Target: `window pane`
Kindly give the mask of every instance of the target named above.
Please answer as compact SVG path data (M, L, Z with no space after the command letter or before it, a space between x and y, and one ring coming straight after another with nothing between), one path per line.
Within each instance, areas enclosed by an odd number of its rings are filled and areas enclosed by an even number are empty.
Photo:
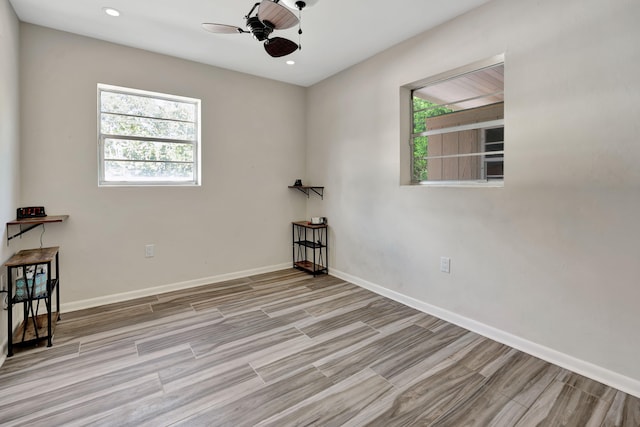
M104 164L105 179L109 181L116 181L149 182L156 181L185 182L194 180L193 164L189 163L138 162L124 161L112 161L106 160Z
M183 97L99 84L99 156L101 160L99 181L100 185L152 184L157 183L161 185L171 183L199 185L200 100Z
M475 155L482 151L478 130L469 130L465 131L452 132L434 135L430 135L427 153L427 158L428 180L433 181L445 180L443 181L475 180L482 179L481 156Z
M487 162L486 169L487 180L504 179L504 161L498 162Z
M179 122L157 119L123 116L107 113L101 114L101 133L111 135L134 136L171 139L184 140L195 140L196 136L196 127L194 123Z
M416 178L421 181L425 181L428 179L427 168L427 163L426 159L428 147L428 137L423 136L421 137L417 137L413 139L414 144L413 149L414 149L414 153L413 173Z
M413 134L427 131L426 122L426 118L434 117L455 111L449 108L440 106L417 96L413 96Z
M182 162L193 162L194 158L194 145L190 144L159 142L151 141L127 140L113 139L107 138L104 143L104 158L107 160L148 160L159 161Z
M423 181L469 181L493 179L503 179L504 149L504 143L502 137L504 131L502 127L490 129L474 129L441 133L429 136L426 142L427 137L414 138L414 176ZM491 137L486 137L489 132Z
M504 127L501 127L497 128L487 129L485 134L486 142L489 143L503 143L504 141Z
M101 97L101 111L104 112L157 118L195 122L196 116L196 106L191 103L182 102L135 95L103 91Z
M504 103L503 84L504 64L497 65L442 79L412 91L413 124L412 128L413 154L413 182L438 181L485 181L489 179L503 179L502 169L504 161Z

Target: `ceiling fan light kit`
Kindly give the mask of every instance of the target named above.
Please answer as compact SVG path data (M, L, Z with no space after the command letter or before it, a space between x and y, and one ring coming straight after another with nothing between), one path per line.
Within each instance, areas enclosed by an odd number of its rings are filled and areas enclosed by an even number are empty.
M319 0L262 0L261 2L255 3L249 12L245 17L247 30L237 26L213 23L203 23L202 28L210 32L220 34L236 34L251 33L256 40L263 42L264 49L271 57L282 57L301 49L301 44L282 37L268 38L274 30L287 29L300 24L300 20L290 9L297 9L300 13L303 8L314 5ZM299 38L302 32L300 27L298 32ZM252 16L257 9L257 14Z
M306 0L302 1L298 0L281 0L282 4L283 3L290 8L294 9L301 10L306 7L310 7L317 3L319 1L317 0Z

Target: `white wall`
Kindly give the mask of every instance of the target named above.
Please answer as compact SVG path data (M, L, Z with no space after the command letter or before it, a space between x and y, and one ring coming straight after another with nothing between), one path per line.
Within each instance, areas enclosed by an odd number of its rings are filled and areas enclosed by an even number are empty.
M7 247L6 242L7 237L5 223L14 219L19 202L19 193L20 189L19 178L20 169L19 154L19 62L19 22L8 0L0 0L0 224L2 228L0 246L0 265L5 263L13 253L12 249ZM0 352L7 340L6 311L0 309ZM6 284L6 271L3 267L0 273L4 284ZM0 306L4 306L4 294L0 294Z
M290 263L290 222L305 214L305 200L287 188L297 178L303 178L305 153L304 139L306 94L303 88L27 24L21 24L22 204L45 205L48 214L70 214L68 222L46 226L45 245L60 245L62 308L69 308L126 297L149 288L204 281L235 273L274 268ZM202 99L202 187L174 187L146 188L97 188L97 138L96 83L104 83ZM32 245L39 245L40 232L34 229L25 240ZM155 258L145 258L144 244L155 244Z
M639 3L635 0L531 0L521 1L497 0L382 53L310 88L308 96L307 161L309 182L327 187L324 200L311 199L307 215L327 215L331 229L331 266L335 272L429 306L458 319L520 342L593 375L640 394L640 319L638 308L640 301L640 230L638 219L640 212L640 94ZM400 186L400 118L399 86L505 52L506 179L504 188L436 188ZM439 273L439 257L451 256L451 274Z
M637 215L640 209L639 126L639 31L636 22L640 7L636 0L496 1L389 50L307 90L296 87L25 24L21 24L21 204L44 204L50 213L69 213L70 221L47 227L44 244L61 246L63 301L71 304L153 287L289 263L289 220L326 214L331 227L331 266L334 271L487 327L582 363L583 368L629 378L632 389L640 380L637 304L640 300ZM504 189L431 188L400 186L400 87L404 84L506 51L506 181ZM203 102L203 186L199 188L97 188L95 86L99 82L202 98ZM13 217L18 196L16 64L16 19L5 0L0 10L2 109L0 213L5 220ZM323 202L312 195L305 213L305 197L286 188L296 178L327 187ZM38 245L39 233L33 230L27 238L1 250L2 260L22 245ZM438 272L439 256L452 257L452 274ZM144 244L156 244L156 258L144 259Z

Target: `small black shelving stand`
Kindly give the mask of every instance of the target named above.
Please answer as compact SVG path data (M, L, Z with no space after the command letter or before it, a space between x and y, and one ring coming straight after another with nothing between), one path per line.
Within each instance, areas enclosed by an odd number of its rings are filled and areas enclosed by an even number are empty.
M17 253L4 264L8 272L8 298L7 302L8 318L8 335L7 356L12 357L14 345L31 343L45 339L47 340L47 347L51 347L55 324L60 319L59 268L59 247L44 248L23 250ZM14 334L13 327L13 305L23 303L23 321ZM38 272L41 268L44 273L44 286L38 282ZM44 307L47 313L39 314L40 300L44 300ZM52 297L56 297L56 311L53 312ZM33 273L28 274L31 268Z
M328 274L328 253L327 224L312 224L306 221L297 221L292 223L292 235L293 247L292 251L293 267L300 270L307 272L315 276L321 274Z

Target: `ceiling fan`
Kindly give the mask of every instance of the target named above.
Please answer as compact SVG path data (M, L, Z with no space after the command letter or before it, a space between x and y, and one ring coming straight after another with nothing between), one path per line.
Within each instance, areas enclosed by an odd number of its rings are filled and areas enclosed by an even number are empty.
M255 39L262 42L267 53L273 57L280 57L288 55L301 48L300 44L282 37L269 37L273 31L291 28L300 23L300 19L290 10L294 8L301 12L304 7L314 5L318 0L308 0L304 1L294 0L264 0L254 4L248 14L244 16L246 23L246 29L232 25L213 23L203 23L202 27L209 32L221 34L236 34L251 33ZM303 34L300 27L297 34ZM281 2L289 7L282 6Z

